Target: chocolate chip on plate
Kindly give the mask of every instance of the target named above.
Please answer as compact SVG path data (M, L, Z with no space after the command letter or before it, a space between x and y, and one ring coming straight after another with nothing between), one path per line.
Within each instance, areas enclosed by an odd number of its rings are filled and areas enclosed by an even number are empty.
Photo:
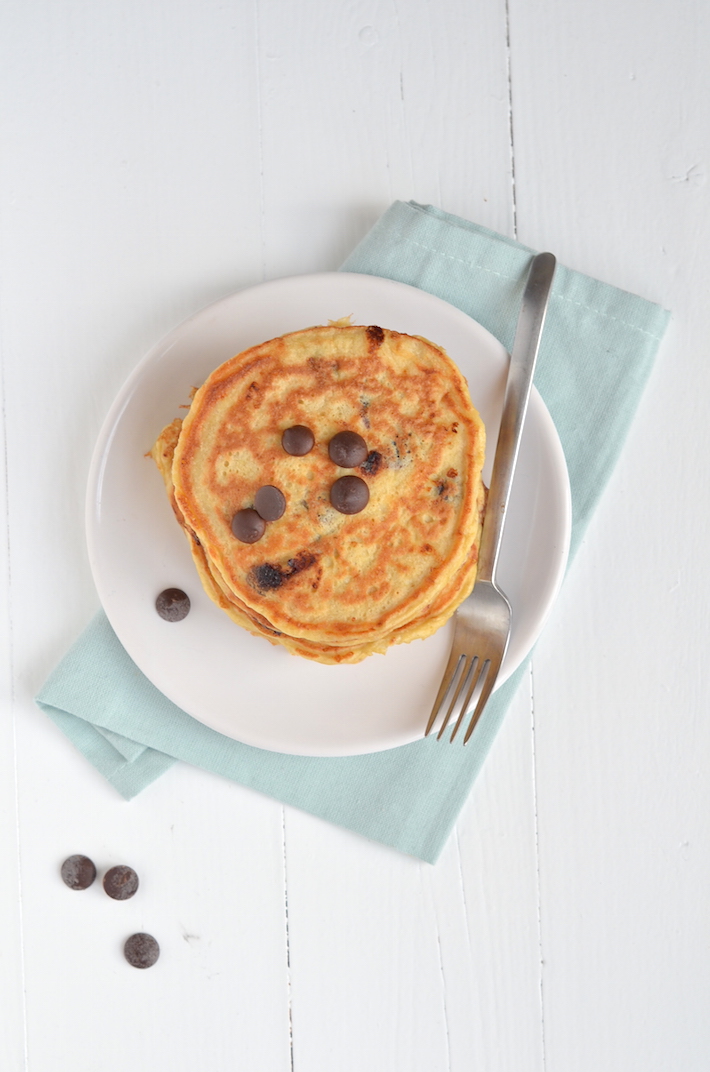
M160 948L156 939L152 935L142 932L129 936L124 945L124 955L129 964L137 968L144 969L148 968L155 964L160 954Z
M301 425L296 425L286 429L282 435L282 445L284 450L289 454L295 456L302 456L308 454L313 447L315 442L314 434L308 427Z
M344 514L354 514L363 510L369 501L369 487L360 477L348 475L342 477L335 481L330 490L330 500L335 509Z
M103 886L106 893L113 899L122 901L131 898L137 891L139 884L138 874L128 865L116 865L107 871L103 880Z
M83 890L89 888L96 878L96 867L91 859L81 854L71 856L64 861L61 867L61 877L65 884L73 890Z
M266 526L265 521L255 509L248 508L238 511L233 518L231 524L232 533L239 541L250 544L257 542L264 534Z
M284 495L277 487L270 485L263 485L256 493L254 501L254 507L262 519L266 521L274 521L279 519L284 513L286 506L286 500Z
M156 599L155 607L160 617L169 622L177 622L183 620L190 611L190 600L185 592L177 588L168 588L160 593Z
M353 468L362 464L368 456L368 450L366 442L358 433L346 430L338 433L330 440L328 448L330 458L336 465L346 468Z

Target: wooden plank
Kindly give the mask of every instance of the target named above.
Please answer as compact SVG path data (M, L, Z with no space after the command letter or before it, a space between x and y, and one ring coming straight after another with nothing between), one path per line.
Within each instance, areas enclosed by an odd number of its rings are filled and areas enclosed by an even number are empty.
M317 1068L334 1067L349 1072L367 1067L377 1072L393 1069L461 1072L473 1068L542 1070L535 851L529 733L529 691L522 688L451 838L435 868L406 858L293 811L287 813L287 865L295 1067Z
M24 1065L26 1038L24 967L22 940L22 892L19 861L20 833L17 796L18 792L15 745L16 732L12 656L13 652L12 611L10 596L10 558L7 495L6 441L4 377L8 355L2 343L2 311L0 306L0 607L4 608L0 617L0 852L3 862L3 880L0 884L0 917L4 922L4 940L0 947L0 976L3 981L3 1014L0 1018L0 1067L19 1070Z
M380 0L362 0L346 5L327 4L322 0L307 0L297 5L261 4L258 13L260 99L259 112L262 137L264 272L269 277L336 268L393 199L429 202L509 234L512 226L504 3L474 7L462 0L454 0L435 12L425 0L412 0L402 7Z
M4 171L4 252L0 268L3 302L17 743L28 1036L27 1066L34 1072L127 1067L202 1067L206 1051L218 1066L238 1055L248 1068L290 1068L281 807L198 771L174 770L130 805L123 802L36 708L31 697L97 606L84 548L83 499L89 460L100 423L121 382L149 345L188 314L227 291L259 279L260 222L243 209L259 192L253 8L218 5L112 3L96 8L78 2L6 11L3 72L12 106L3 112L3 142L12 147ZM112 863L129 862L141 873L141 890L125 905L110 901L98 884L82 894L67 890L57 874L64 856L87 852L102 870ZM164 952L155 968L139 974L121 959L125 936L141 928L156 934ZM21 1068L24 1034L20 1013L10 1027L8 1068ZM8 967L6 1012L23 1000L14 965ZM12 792L12 778L2 784L3 804ZM9 855L7 894L12 890L13 855ZM13 825L11 798L2 822ZM11 748L1 759L12 770Z
M143 1067L147 1064L199 1067L206 1051L214 1063L229 1063L236 1054L246 1067L290 1068L283 886L283 848L279 804L187 767L171 771L130 805L116 799L112 791L97 784L89 794L86 780L63 759L45 775L43 797L24 803L23 827L35 832L32 850L24 849L22 867L26 894L25 937L30 1067L34 1069ZM102 874L112 864L127 863L137 870L142 884L132 900L122 903L109 900L98 881L84 893L67 890L57 874L61 859L74 851L90 854ZM151 932L162 946L159 962L147 972L137 972L122 959L122 944L132 932ZM61 796L62 809L47 806Z
M294 1067L352 1070L467 1070L473 1067L541 1069L538 935L529 694L523 693L450 844L434 869L293 811L287 811L286 834ZM292 8L262 5L259 10L265 230L264 271L267 276L334 267L393 198L429 201L510 234L512 226L505 14L503 5L475 9L457 1L434 11L425 3L330 6L312 2Z
M703 772L710 743L706 641L708 495L700 474L710 447L705 403L710 375L700 352L710 329L705 283L710 269L706 174L708 141L704 106L710 87L702 46L710 30L707 6L699 3L568 5L551 0L533 7L511 0L511 28L518 212L521 239L553 250L569 265L658 301L673 310L675 319L628 442L535 660L535 712L540 855L545 1044L548 1070L706 1069L710 1058L707 1006L708 983L707 842L708 787Z

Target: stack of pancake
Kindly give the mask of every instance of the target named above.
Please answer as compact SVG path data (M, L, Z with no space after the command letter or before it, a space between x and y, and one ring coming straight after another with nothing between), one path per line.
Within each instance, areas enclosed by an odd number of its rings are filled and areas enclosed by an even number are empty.
M470 399L465 379L444 351L427 340L375 327L353 326L346 320L285 335L248 349L218 367L195 393L187 415L164 428L151 452L163 476L173 510L186 535L202 584L211 598L239 625L304 657L326 663L355 663L394 644L428 636L444 623L473 588L485 497L481 476L485 444L484 426Z

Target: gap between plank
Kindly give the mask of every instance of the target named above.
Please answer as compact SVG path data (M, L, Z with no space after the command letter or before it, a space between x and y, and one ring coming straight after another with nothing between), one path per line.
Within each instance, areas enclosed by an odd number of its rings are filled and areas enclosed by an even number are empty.
M532 660L529 669L529 678L531 722L532 766L532 783L534 814L534 838L536 881L536 900L539 976L539 996L541 1027L541 1055L543 1072L546 1068L546 1042L545 1019L544 982L544 964L541 915L541 892L540 869L539 834L537 781L535 706L534 697L534 676Z
M260 53L261 47L259 16L259 0L255 0L254 7L255 45L256 61L257 111L259 159L260 199L259 203L261 242L261 269L262 281L266 280L266 244L265 221L265 194L264 171L263 119L261 73Z
M285 806L281 804L282 830L283 867L284 904L285 916L286 971L287 985L288 1029L289 1036L290 1066L291 1072L294 1072L294 1051L291 981L290 943L287 864L285 816Z
M515 169L514 135L513 120L513 100L511 66L511 51L510 18L509 0L505 0L506 53L506 64L508 99L508 109L510 156L511 179L512 213L513 237L516 241L518 236L517 221L517 211Z
M433 894L431 879L420 865L419 870L419 877L420 889L426 889L433 908L436 934L438 963L440 976L443 1020L445 1032L447 1062L446 1066L447 1072L451 1072L451 1052L449 1022L447 1004L447 990L441 942L441 931L436 909L436 899Z

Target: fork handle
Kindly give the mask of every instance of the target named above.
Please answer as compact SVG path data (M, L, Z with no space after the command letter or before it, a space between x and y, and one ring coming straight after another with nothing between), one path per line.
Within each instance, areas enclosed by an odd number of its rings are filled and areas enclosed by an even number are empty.
M477 579L493 582L501 543L505 518L532 381L551 288L557 261L552 253L544 252L533 257L523 296L510 362L503 409L481 539Z

